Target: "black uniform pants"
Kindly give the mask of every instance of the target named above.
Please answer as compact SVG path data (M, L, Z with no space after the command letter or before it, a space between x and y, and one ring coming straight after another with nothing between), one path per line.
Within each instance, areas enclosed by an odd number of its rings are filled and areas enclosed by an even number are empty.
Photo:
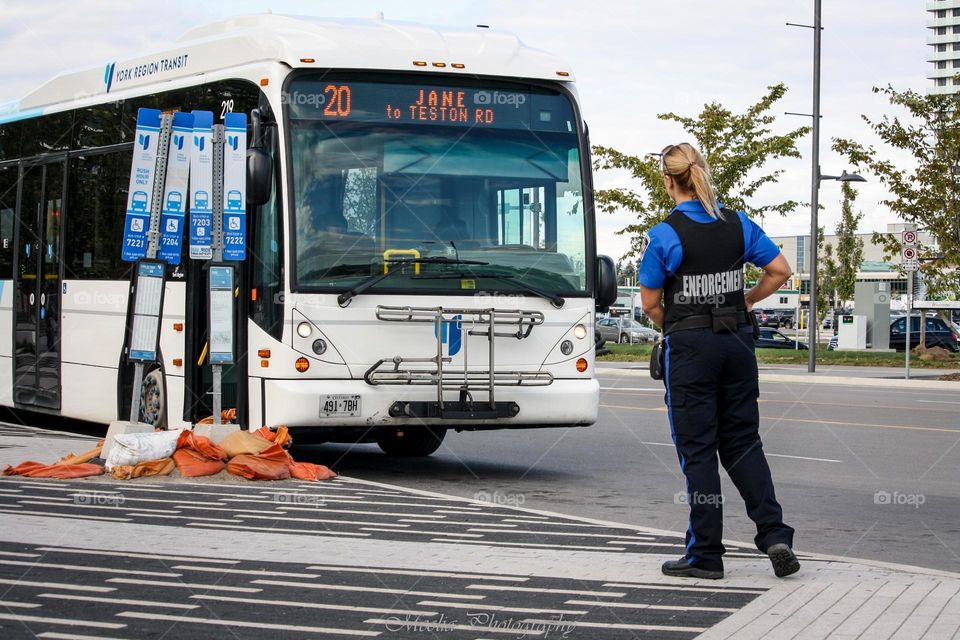
M667 335L665 349L665 374L666 400L672 433L687 486L687 502L690 508L690 519L686 537L686 558L689 564L708 570L723 569L722 518L722 499L717 456L746 503L747 514L757 526L755 542L759 550L765 552L772 544L785 543L792 547L794 530L782 522L782 510L776 499L772 480L759 435L758 374L751 326L742 327L735 333L715 333L710 329L680 330Z

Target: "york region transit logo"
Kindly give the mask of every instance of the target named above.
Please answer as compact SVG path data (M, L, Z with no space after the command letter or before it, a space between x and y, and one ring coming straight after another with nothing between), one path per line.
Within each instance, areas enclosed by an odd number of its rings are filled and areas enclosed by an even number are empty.
M458 314L452 317L448 320L444 319L437 322L434 327L435 331L435 336L439 336L442 343L447 345L447 355L451 357L455 356L461 350L462 342L462 325L461 320L462 316Z
M104 82L106 86L106 92L109 93L112 87L113 82L114 72L116 62L111 62L106 65L105 70L104 78Z

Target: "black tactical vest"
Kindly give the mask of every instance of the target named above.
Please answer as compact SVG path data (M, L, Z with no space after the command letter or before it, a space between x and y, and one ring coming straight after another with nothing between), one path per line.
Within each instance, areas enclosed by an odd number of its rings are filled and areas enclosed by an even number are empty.
M677 209L664 221L675 230L680 240L683 256L680 266L672 276L668 276L664 286L665 330L669 331L673 324L685 319L692 325L693 315L710 319L711 309L728 308L745 311L744 288L744 238L742 224L737 213L728 209L722 209L722 217L711 223L695 222ZM742 314L740 322L746 322L746 316Z

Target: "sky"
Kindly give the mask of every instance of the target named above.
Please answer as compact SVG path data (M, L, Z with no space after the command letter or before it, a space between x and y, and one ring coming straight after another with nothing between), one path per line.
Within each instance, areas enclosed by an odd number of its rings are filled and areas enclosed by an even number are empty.
M387 19L457 27L485 24L517 34L527 45L553 52L567 60L576 74L582 110L590 129L592 142L638 156L687 139L679 125L658 120L657 113L697 114L704 104L713 101L740 112L763 95L767 87L783 81L790 91L775 107L777 132L808 124L810 117L782 115L784 111L812 113L812 29L788 27L785 22L813 24L813 0L605 0L600 3L564 0L484 1L442 0L368 1L255 1L207 2L120 0L0 0L0 103L16 99L59 72L82 67L101 67L107 62L161 49L188 29L232 15L267 11L284 14L371 18L381 10ZM833 0L823 3L821 166L824 174L839 174L848 164L829 148L832 137L850 137L869 144L878 144L861 115L877 118L897 112L870 88L881 85L922 91L930 87L925 4L922 0ZM812 136L799 141L802 158L767 165L786 170L779 183L765 187L758 195L761 202L810 201ZM869 182L860 186L857 206L864 214L860 232L883 230L898 219L880 203L887 195L881 184L867 175ZM615 232L633 219L631 213L597 214L599 251L619 259L629 248L629 239ZM769 216L761 222L769 235L809 234L809 206L786 216ZM832 234L840 214L840 184L828 180L820 189L820 223ZM632 185L627 175L603 171L594 177L597 188ZM906 163L907 159L891 153L893 160Z

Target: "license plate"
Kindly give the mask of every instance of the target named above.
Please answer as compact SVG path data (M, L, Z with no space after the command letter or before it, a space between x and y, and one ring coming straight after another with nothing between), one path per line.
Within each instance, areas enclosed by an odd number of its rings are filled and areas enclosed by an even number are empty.
M321 395L319 417L356 417L360 416L360 395L344 394L338 394L334 395Z

